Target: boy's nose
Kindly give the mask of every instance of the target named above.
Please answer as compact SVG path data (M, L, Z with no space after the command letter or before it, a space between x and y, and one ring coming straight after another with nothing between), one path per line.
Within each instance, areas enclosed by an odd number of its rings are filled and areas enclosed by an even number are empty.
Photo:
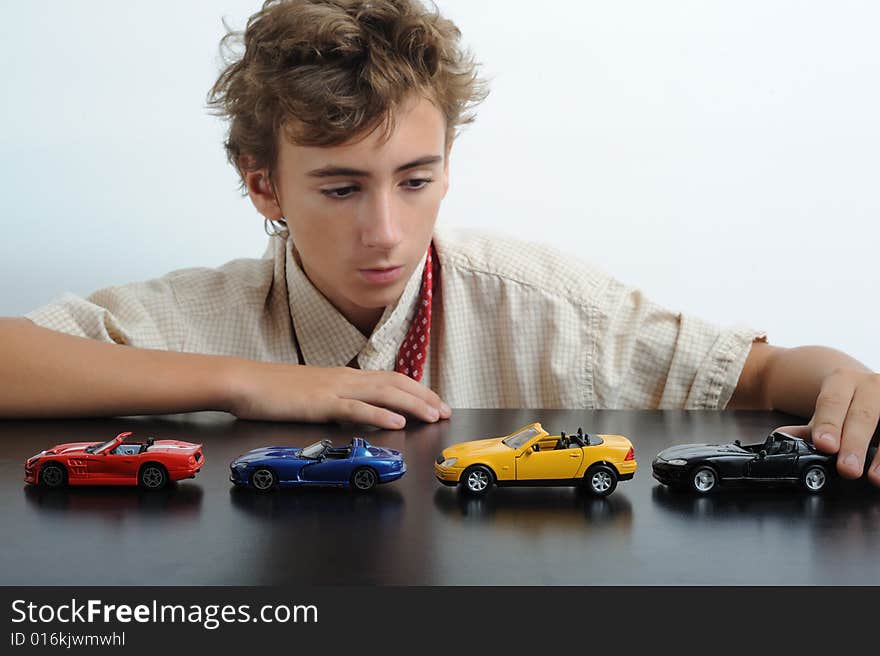
M361 238L363 245L369 248L388 250L396 246L401 242L402 236L395 209L392 194L388 192L377 192L369 199L362 218Z

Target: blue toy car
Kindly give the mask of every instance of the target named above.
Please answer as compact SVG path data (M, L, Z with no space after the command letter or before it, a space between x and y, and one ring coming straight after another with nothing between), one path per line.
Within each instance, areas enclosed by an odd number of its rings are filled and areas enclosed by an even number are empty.
M270 492L278 487L315 486L344 486L365 492L374 488L377 484L391 482L403 476L407 470L400 451L371 445L364 438L354 437L348 446L333 447L332 442L326 439L303 448L275 446L256 449L238 457L230 463L231 474L230 481L238 486L252 488L260 492Z

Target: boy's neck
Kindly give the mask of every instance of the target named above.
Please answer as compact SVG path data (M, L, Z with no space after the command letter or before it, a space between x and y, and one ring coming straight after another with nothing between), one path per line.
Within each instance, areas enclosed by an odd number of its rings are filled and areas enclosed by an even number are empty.
M385 307L369 309L357 308L352 311L345 311L341 308L337 308L344 317L362 333L365 337L369 338L372 334L376 326L384 313Z

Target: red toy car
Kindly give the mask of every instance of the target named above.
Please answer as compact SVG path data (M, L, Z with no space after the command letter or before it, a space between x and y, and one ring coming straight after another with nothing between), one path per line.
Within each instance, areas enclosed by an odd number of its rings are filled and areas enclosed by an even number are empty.
M124 441L132 432L125 432L108 441L99 443L83 442L60 444L44 451L28 459L25 464L25 482L55 488L67 485L139 485L144 488L154 490L164 487L168 482L194 477L204 463L202 445L174 440L156 440L149 436L143 441Z

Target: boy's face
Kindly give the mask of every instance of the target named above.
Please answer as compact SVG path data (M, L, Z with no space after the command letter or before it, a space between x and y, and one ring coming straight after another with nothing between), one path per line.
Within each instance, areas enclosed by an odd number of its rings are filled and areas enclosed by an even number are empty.
M285 218L306 275L331 303L359 328L370 330L387 306L396 302L429 245L441 201L448 189L448 158L445 117L429 100L413 97L396 116L395 129L386 141L380 127L361 140L331 147L298 146L282 138L274 180L280 209L265 180L265 171L246 175L250 195L259 212L270 219Z

